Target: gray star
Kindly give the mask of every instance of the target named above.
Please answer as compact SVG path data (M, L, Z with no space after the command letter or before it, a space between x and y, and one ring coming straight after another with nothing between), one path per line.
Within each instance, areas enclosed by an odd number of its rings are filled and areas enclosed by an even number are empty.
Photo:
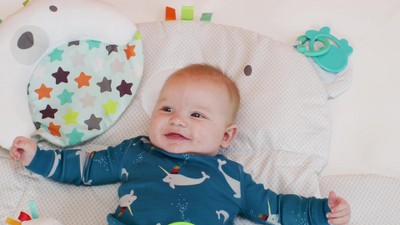
M109 55L113 52L119 53L118 52L118 46L113 44L114 45L107 45L106 48L108 52L108 56Z
M111 84L112 80L108 80L105 76L102 81L97 83L97 84L100 88L100 92L102 93L107 91L109 92L113 91L111 89Z
M102 118L98 118L93 114L91 114L91 117L87 120L84 121L84 123L88 125L88 130L92 130L95 129L99 130L101 129L100 127L100 123L102 120Z

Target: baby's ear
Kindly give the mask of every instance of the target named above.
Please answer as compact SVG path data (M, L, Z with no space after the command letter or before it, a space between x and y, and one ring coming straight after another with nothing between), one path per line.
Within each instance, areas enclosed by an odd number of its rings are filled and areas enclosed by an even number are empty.
M223 139L221 143L221 148L225 148L229 147L229 146L235 138L237 134L238 131L238 127L234 124L233 124L226 128L223 138Z

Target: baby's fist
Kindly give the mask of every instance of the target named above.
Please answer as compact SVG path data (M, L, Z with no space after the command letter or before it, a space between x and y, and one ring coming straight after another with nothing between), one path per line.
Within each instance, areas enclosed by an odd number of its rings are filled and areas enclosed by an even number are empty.
M19 136L14 139L12 146L10 150L10 158L14 160L19 160L25 166L29 165L33 159L37 149L37 145L34 141L30 139L25 137Z
M328 200L328 204L331 210L331 212L327 214L328 222L329 224L338 225L349 225L350 221L351 213L351 209L349 204L344 198L336 196L335 192L330 192L329 195Z

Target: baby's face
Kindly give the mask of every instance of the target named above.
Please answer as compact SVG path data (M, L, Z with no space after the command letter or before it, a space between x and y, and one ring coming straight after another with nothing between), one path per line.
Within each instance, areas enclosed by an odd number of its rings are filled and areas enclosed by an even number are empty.
M178 75L167 81L162 90L153 112L150 123L149 136L152 144L168 152L175 153L187 153L209 155L213 156L217 154L220 147L224 148L228 146L230 141L226 130L232 126L230 117L232 109L227 91L224 86L211 80L194 78Z

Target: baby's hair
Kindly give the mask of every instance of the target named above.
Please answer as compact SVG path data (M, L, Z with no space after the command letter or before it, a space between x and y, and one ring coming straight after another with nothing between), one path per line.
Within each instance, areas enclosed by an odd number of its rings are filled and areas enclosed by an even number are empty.
M182 74L206 78L215 80L216 82L220 82L226 87L231 102L233 106L232 121L235 118L240 106L240 93L238 88L235 82L219 68L208 64L191 64L174 72L169 78L169 79L174 76L178 74Z

